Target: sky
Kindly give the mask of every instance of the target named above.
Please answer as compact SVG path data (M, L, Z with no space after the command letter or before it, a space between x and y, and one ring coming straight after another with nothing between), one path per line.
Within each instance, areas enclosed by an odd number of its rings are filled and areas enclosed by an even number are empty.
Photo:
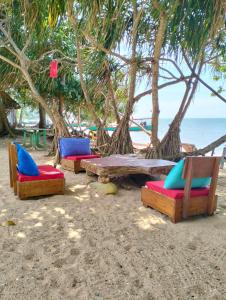
M199 84L195 96L186 114L185 118L226 118L226 104L216 96L211 96L211 91L209 90L200 83ZM179 83L160 90L159 92L160 118L173 118L178 108L183 95L185 88L185 83ZM151 95L149 95L144 97L135 105L134 114L133 113L134 118L151 118L151 110L152 106L151 101ZM208 68L201 74L201 78L207 82L211 87L217 90L220 84L226 90L226 80L224 81L217 81L212 80L213 74ZM137 88L136 93L137 94L148 89L146 82L142 81ZM176 75L176 71L172 67L168 65L169 70L174 72ZM183 65L182 68L185 73L187 72L186 68ZM226 98L226 91L221 94Z

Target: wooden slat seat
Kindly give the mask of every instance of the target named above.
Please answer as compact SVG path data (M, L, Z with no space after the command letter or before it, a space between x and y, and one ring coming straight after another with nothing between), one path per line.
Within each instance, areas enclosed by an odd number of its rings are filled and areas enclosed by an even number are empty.
M10 186L14 189L14 194L18 196L21 200L30 198L35 196L39 196L57 194L64 194L64 190L65 184L64 174L59 170L53 167L48 165L42 166L37 166L40 172L40 176L29 176L21 174L17 170L17 165L18 159L16 146L11 142L8 147L9 155L10 180Z
M64 173L50 165L39 165L38 168L40 174L37 176L29 176L18 172L18 176L17 178L19 182L32 181L42 180L59 179L63 179L64 177Z
M146 183L146 186L141 188L141 199L145 207L151 207L169 216L174 223L191 216L203 214L212 215L216 209L217 197L215 194L219 169L220 157L187 157L185 161L182 178L185 179L185 186L184 190L167 190L163 188L164 182L159 183L159 182ZM191 189L192 179L195 178L202 178L205 177L211 177L211 182L209 188L195 189Z
M150 181L145 183L147 188L164 195L168 197L172 198L176 200L182 200L184 196L184 189L165 189L164 186L164 181ZM208 196L209 192L209 187L204 187L206 188L199 188L191 189L190 195L191 197Z

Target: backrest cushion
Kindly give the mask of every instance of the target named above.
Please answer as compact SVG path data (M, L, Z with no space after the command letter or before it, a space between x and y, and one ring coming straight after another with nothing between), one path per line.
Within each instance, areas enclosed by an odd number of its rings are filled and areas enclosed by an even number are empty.
M60 154L61 158L68 156L81 155L89 155L91 154L90 143L90 139L88 138L63 138L63 137L59 139L59 146Z
M185 186L185 181L186 180L182 179L182 175L184 166L184 160L180 160L171 170L167 176L164 183L164 188L167 189L183 189ZM193 178L191 187L194 188L200 188L208 186L210 184L211 178L209 177L205 178Z
M17 168L19 172L25 175L32 176L39 176L39 171L37 166L35 162L27 151L22 147L18 144L16 144L18 160L18 163Z

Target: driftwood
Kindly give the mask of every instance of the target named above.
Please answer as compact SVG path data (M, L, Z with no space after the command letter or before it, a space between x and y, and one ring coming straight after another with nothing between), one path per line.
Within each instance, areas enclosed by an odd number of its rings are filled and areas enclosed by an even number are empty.
M205 155L205 154L210 152L212 151L219 146L225 142L226 142L226 135L225 135L221 137L215 141L203 148L189 153L189 155L194 156L201 155Z
M199 155L204 156L208 153L214 151L215 148L226 142L226 135L225 135L221 137L208 145L206 147L199 149L193 151L181 152L180 153L177 157L173 156L168 156L160 157L163 159L175 161L179 161L178 160L187 156L197 156ZM145 148L138 151L142 154L145 154L148 150L150 148Z

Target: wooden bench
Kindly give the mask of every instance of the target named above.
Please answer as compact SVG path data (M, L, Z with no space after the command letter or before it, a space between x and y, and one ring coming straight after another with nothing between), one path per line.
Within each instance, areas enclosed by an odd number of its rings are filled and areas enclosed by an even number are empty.
M185 186L184 190L166 190L162 185L162 189L157 191L152 188L142 187L141 192L141 199L144 206L153 208L160 212L169 216L171 220L175 223L190 216L203 214L212 215L216 209L217 197L215 194L217 183L220 161L221 157L186 157L182 178L186 180ZM211 177L210 187L198 192L201 189L191 189L192 178L201 178L203 177ZM169 196L169 191L174 192L174 196ZM196 196L190 196L194 190L196 190L195 192ZM182 193L183 194L179 197L178 193Z
M18 161L17 152L16 146L11 142L8 146L9 161L10 181L10 185L13 189L15 195L18 195L19 199L23 200L31 197L38 196L56 194L64 194L65 181L63 173L56 169L51 166L39 166L39 169L42 170L44 169L44 175L37 176L38 179L36 181L36 176L28 176L21 174L17 171L17 165ZM50 174L48 177L48 169ZM20 180L22 177L23 181ZM52 173L55 172L55 174Z

